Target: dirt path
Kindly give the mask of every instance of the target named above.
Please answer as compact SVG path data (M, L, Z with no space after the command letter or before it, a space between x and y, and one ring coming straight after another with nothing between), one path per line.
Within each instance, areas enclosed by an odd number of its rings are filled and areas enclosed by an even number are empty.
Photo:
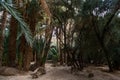
M94 67L92 67L84 68L86 69L80 72L71 74L69 68L67 67L61 67L63 66L55 67L51 67L50 64L47 64L46 68L47 70L47 74L40 76L38 76L40 77L36 79L32 79L30 75L29 74L29 73L25 75L11 76L0 76L0 80L120 80L120 73L117 73L117 76L116 73L110 73L112 74L104 72L103 72L98 69ZM88 78L88 74L90 70L93 74L94 72L94 77L92 78Z

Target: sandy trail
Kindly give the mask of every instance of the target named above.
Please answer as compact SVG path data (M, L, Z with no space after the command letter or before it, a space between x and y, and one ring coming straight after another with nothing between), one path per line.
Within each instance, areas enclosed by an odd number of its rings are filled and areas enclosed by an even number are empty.
M49 65L48 63L46 66L47 73L45 75L39 76L40 77L36 79L32 79L30 75L29 74L29 73L25 75L11 76L0 76L0 80L120 80L120 73L110 73L112 74L104 72L103 72L98 69L94 67L92 67L84 68L86 69L82 71L77 73L71 74L69 69L70 68L61 66L57 67L51 67L50 63ZM88 74L87 70L91 70L94 74L94 77L92 78L88 78L87 74L88 76Z

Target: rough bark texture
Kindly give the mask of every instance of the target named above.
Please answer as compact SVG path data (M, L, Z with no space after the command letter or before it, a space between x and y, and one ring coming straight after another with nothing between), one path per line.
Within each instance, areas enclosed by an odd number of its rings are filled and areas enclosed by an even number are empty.
M45 0L40 0L40 2L42 6L42 7L45 11L46 14L50 17L51 17L51 13Z
M3 40L4 36L3 35L3 31L6 25L7 17L7 12L5 11L3 12L2 23L0 29L1 30L0 35L0 67L2 63L2 59L3 47Z
M43 52L42 55L43 53L42 65L40 65L44 67L45 65L46 60L48 53L48 52L50 48L51 41L53 32L53 27L49 26L48 30L47 28L46 30L46 34L44 35L47 35L46 39L46 43L44 49L43 48Z
M26 41L24 36L21 37L21 45L20 45L20 50L23 56L23 64L22 66L24 70L28 71L30 67L30 63L32 60L33 59L33 50L32 47L29 46ZM34 12L34 9L33 12L31 14L27 14L27 12L25 12L23 16L24 16L24 18L28 24L32 33L32 36L34 36L34 31L35 31L36 22L38 22L36 21L36 15L37 13ZM26 9L27 9L27 7L29 7L29 5L26 6ZM31 15L32 14L32 15Z
M11 20L10 25L10 29L9 42L9 48L8 55L9 61L8 66L14 67L16 64L15 65L16 53L16 44L17 32L17 28L18 24L16 20L12 17Z
M30 62L32 61L33 57L33 50L30 46L26 44L25 46L25 50L24 53L25 51L24 56L24 63L23 61L24 65L24 70L29 70L30 66ZM31 16L29 20L30 28L30 29L33 35L34 35L35 28L36 22L36 20L34 16L32 18Z
M40 59L39 60L39 61L36 59L37 60L36 63L37 66L41 66L45 67L45 63L47 56L50 46L52 36L53 30L54 29L50 26L51 24L51 14L47 4L45 0L39 0L43 9L45 12L46 15L47 13L48 19L46 21L47 26L48 26L46 30L45 31L45 44L43 49L41 53L42 54Z

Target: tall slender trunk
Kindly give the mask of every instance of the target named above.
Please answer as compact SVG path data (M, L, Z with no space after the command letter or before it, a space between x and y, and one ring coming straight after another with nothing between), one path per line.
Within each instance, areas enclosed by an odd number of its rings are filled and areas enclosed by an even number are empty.
M110 73L111 72L113 72L112 64L110 60L109 53L109 52L105 46L104 44L104 40L103 37L100 36L100 33L97 27L98 27L94 21L96 20L93 16L93 22L94 30L96 34L96 35L101 47L103 50L105 54L105 57L107 61ZM105 34L104 33L104 35L105 35Z
M5 29L7 20L7 13L5 9L3 12L2 22L1 27L0 40L0 67L2 63L3 48L3 44L4 40L3 30Z
M68 63L67 62L66 58L67 60L67 38L66 33L66 29L67 25L66 27L67 24L68 23L64 24L64 63Z
M56 37L59 39L59 47L60 59L60 65L63 65L64 61L63 63L64 60L63 55L63 51L61 47L62 45L63 47L63 35L61 27L60 29L59 36ZM62 25L61 26L62 28Z
M16 19L12 17L11 20L10 25L10 29L9 42L9 48L8 52L9 50L8 57L9 59L8 66L14 67L16 65L15 61L16 57L16 44L17 32L17 28L18 24L16 20L14 20Z
M61 59L60 58L60 43L58 38L60 30L57 26L56 31L56 40L58 53L58 59ZM61 60L57 60L59 61Z
M52 35L53 31L53 27L51 27L51 14L47 4L45 0L39 0L43 9L47 15L48 17L48 19L46 21L47 26L48 26L46 30L45 31L45 44L42 52L42 56L41 54L42 58L41 57L40 61L37 62L38 65L36 66L41 66L45 67L45 64L47 56L50 46Z

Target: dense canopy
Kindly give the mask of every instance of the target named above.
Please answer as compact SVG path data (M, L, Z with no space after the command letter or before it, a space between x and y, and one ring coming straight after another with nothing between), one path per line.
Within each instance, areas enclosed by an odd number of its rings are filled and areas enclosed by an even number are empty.
M84 67L91 64L92 65L98 66L102 65L106 65L109 67L109 71L119 70L120 68L120 0L0 0L0 66L5 66L17 68L17 69L27 71L31 69L34 71L35 70L39 67L45 67L45 63L50 60L54 65L54 66L58 64L61 65L66 65L71 67L71 70L78 70L80 71L84 69ZM31 66L30 62L35 62L35 64Z

